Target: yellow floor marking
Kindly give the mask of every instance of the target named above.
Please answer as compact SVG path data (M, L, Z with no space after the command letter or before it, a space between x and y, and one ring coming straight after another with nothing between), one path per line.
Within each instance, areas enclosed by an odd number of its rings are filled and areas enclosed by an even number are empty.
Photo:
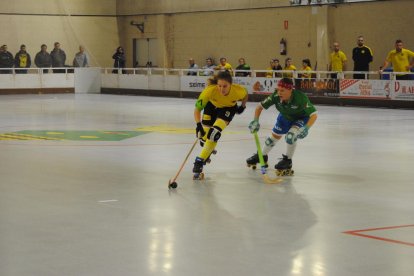
M106 131L102 131L102 133L107 134L111 134L120 135L129 136L132 134L120 132Z
M94 136L80 136L80 138L85 139L97 139L100 137Z
M46 134L51 135L63 135L66 133L62 132L46 132Z
M0 138L4 138L8 140L62 140L62 139L50 137L45 137L32 135L13 133L3 133L5 134L0 134Z
M186 134L195 134L195 127L190 129L191 128L180 128L172 126L163 125L159 125L157 126L146 126L133 129L136 131L156 132L159 133L167 133ZM226 134L241 134L245 132L237 131L225 131Z

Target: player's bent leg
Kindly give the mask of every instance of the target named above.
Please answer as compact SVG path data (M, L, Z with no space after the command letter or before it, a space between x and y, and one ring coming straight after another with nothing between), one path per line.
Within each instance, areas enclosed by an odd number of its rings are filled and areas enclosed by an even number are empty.
M228 124L229 123L221 119L217 119L213 125L210 129L207 134L207 139L202 150L199 156L205 160L207 160L213 151L217 143L221 136L221 132L227 127Z
M285 138L286 142L291 145L295 143L296 143L297 139L298 139L297 137L299 133L299 128L296 126L294 126L289 129L290 130L286 133Z
M266 138L264 145L262 149L263 156L264 155L268 155L268 154L276 144L281 138L283 136L277 135L279 134L272 133L271 135Z

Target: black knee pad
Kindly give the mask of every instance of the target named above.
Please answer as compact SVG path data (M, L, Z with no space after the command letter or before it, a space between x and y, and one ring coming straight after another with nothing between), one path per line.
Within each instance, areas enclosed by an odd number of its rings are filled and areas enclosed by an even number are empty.
M220 139L221 135L221 131L222 131L219 127L215 126L210 128L208 133L207 136L208 139L213 141L216 142Z

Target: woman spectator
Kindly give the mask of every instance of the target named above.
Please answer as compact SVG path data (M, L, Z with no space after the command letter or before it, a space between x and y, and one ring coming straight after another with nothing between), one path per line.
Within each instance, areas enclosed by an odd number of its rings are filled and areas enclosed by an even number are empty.
M113 73L118 73L120 68L125 68L125 64L126 60L124 50L120 45L116 50L115 54L111 57L114 59L114 68L118 68L113 70ZM124 74L127 72L124 70L122 70L122 74Z

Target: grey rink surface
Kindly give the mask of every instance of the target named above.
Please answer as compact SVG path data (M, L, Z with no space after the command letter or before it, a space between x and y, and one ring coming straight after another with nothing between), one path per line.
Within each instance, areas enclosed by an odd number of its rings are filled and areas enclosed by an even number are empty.
M168 180L173 177L194 141L193 100L168 98L101 95L72 95L25 95L0 97L0 134L26 130L95 130L132 131L152 127L153 131L121 141L84 141L0 140L0 276L51 275L319 275L347 276L352 275L414 275L414 111L347 107L318 106L319 118L306 139L300 140L293 161L296 176L285 178L281 184L264 184L259 171L246 168L245 159L255 152L254 140L247 128L257 103L249 103L245 112L235 118L223 134L211 163L205 167L206 180L193 182L191 170L194 157L201 151L198 144L178 179L178 188L172 192L167 189ZM262 112L260 137L262 142L270 132L277 114L274 108ZM286 148L285 141L280 141L270 154L270 166L274 165ZM367 230L353 233L367 235L362 237L343 232Z

